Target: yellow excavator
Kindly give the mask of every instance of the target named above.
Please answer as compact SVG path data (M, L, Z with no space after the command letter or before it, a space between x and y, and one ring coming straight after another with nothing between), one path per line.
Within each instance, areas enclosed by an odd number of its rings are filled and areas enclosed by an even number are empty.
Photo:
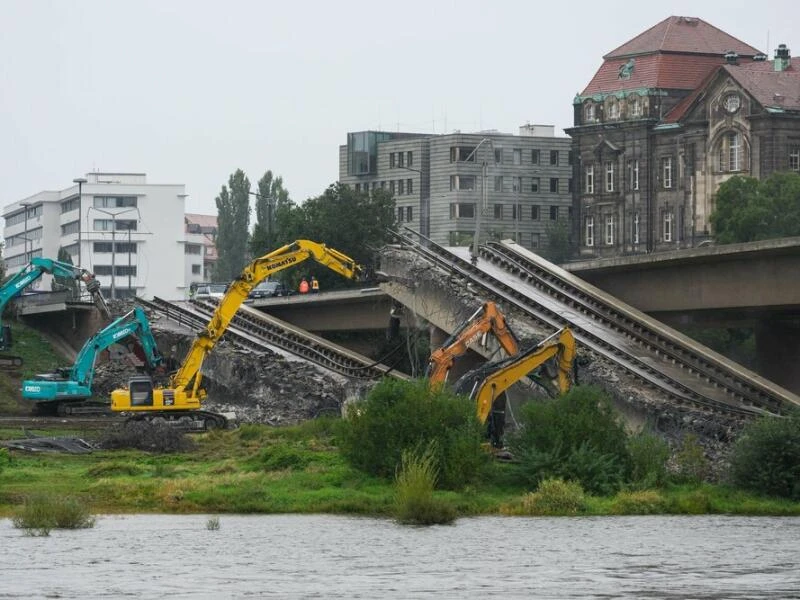
M476 405L478 418L483 423L487 423L492 445L496 448L501 448L505 422L505 399L502 395L510 387L535 371L534 380L541 385L552 395L567 393L574 383L574 368L577 349L575 339L570 329L565 327L530 348L504 359L488 363L466 374L457 381L453 389L458 393L467 394Z
M493 335L508 356L516 356L519 351L519 344L513 332L508 326L504 316L494 302L489 301L483 304L472 316L465 320L441 346L432 352L429 361L426 375L431 385L441 385L445 383L457 357L464 355L472 344L479 340L484 347L489 333Z
M204 330L199 332L179 369L173 374L165 387L156 387L148 376L131 378L127 389L113 390L111 397L112 411L132 413L133 419L174 421L184 429L207 429L223 427L228 423L223 415L201 410L201 404L207 393L201 384L202 378L201 368L204 359L220 339L251 290L262 281L278 272L312 259L351 280L357 280L363 271L362 267L345 254L319 243L307 240L298 240L252 261L230 285Z

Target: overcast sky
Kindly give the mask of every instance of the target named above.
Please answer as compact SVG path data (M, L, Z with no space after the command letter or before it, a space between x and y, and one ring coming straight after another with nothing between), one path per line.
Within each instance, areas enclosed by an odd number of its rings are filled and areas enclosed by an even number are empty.
M667 2L488 0L317 1L23 0L0 0L0 176L3 206L45 189L62 189L88 171L146 172L150 183L185 183L188 211L216 214L214 198L236 167L245 170L253 185L268 168L282 177L296 203L319 194L338 177L338 146L346 142L346 132L373 129L444 133L493 129L513 133L525 122L556 125L557 134L572 124L572 98L586 85L602 62L603 55L672 14L699 17L773 57L775 46L783 42L800 58L800 0L775 0L759 3L720 0Z

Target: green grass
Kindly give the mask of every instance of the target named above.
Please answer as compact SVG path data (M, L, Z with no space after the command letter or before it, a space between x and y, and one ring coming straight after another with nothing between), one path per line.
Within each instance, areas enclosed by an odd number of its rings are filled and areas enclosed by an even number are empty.
M297 427L275 428L257 425L193 436L197 445L193 451L171 454L154 454L133 450L99 451L87 455L35 454L11 451L0 472L0 516L13 516L31 497L46 492L55 498L73 498L92 513L200 513L216 515L235 513L319 513L365 515L392 518L397 515L397 491L394 480L368 476L350 466L337 449L332 421L319 419ZM583 496L579 515L637 514L689 514L800 515L800 503L767 498L721 486L688 484L641 491L622 492L612 497ZM432 498L460 516L499 514L533 514L528 511L507 509L522 506L532 491L514 484L517 465L510 463L493 463L483 479L459 490L435 490ZM563 509L555 514L570 514L564 508L574 496L552 492L550 499ZM0 439L11 437L18 437L20 431L0 431ZM57 435L61 432L39 432L45 435Z

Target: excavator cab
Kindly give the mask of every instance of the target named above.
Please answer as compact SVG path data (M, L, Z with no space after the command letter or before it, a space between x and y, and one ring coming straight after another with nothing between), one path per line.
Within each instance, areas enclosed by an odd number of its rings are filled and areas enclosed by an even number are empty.
M153 390L154 388L152 378L145 376L134 377L129 380L130 400L132 406L152 406L154 397Z

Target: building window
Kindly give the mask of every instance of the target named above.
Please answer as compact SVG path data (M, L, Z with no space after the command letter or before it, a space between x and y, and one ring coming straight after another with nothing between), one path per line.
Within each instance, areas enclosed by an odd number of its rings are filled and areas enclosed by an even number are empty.
M495 164L502 164L503 162L503 152L502 148L495 148L494 151L495 160Z
M726 132L723 136L719 144L718 154L719 172L733 172L740 171L742 167L741 136L738 132Z
M494 179L494 191L497 192L502 192L503 190L503 177L501 176L495 176Z
M607 115L607 119L619 119L620 115L620 108L618 100L616 98L612 98L608 100Z
M407 194L412 194L413 192L413 179L407 179L406 182L406 188Z
M520 149L513 149L513 165L521 165L522 155L522 150Z
M661 159L662 173L662 183L663 189L672 189L673 183L673 170L672 157L666 157Z
M633 118L637 118L642 116L642 103L641 99L638 95L634 95L630 101L630 116Z
M450 191L457 191L461 190L466 191L471 191L475 190L475 176L469 175L450 175Z
M521 209L520 205L516 204L512 205L512 220L517 220L521 214Z
M567 192L571 194L574 190L573 185L573 178L569 177L571 178L568 178L567 188Z
M594 194L594 165L590 164L585 166L585 194Z
M116 231L129 231L127 230L136 231L137 229L137 220L132 220L95 219L93 222L94 231L112 231L116 224ZM76 228L74 232L78 232ZM63 232L63 225L62 228L62 236Z
M550 153L550 165L556 165L556 167L559 163L559 151L557 150L551 150Z
M397 181L397 183L398 195L403 195L405 192L405 181L401 179Z
M413 208L412 206L408 206L407 208L406 206L406 221L409 222L413 221Z
M389 164L390 168L395 168L395 154L396 153L392 152L390 153L389 154Z
M390 180L392 181L389 181L389 190L390 194L394 195L395 193L396 188L396 184L394 180ZM452 187L452 182L451 185Z
M531 180L531 192L538 193L540 188L540 178L538 177L533 177Z
M397 152L397 166L400 168L404 168L405 164L404 163L404 153L402 152Z
M639 163L638 159L633 159L628 161L628 175L629 189L635 191L639 189Z
M79 198L75 198L61 203L61 214L66 214L64 213L70 212L79 208Z
M794 145L789 147L788 160L788 166L789 170L800 171L800 145Z
M522 190L522 179L521 175L516 177L512 177L512 186L513 192L521 192Z
M587 216L585 222L585 246L590 247L594 245L594 216Z
M461 218L475 218L475 203L450 203L450 219Z
M540 218L540 207L537 205L532 205L531 208L531 219L533 220L537 220L537 222Z
M475 162L475 146L459 147L461 146L455 146L450 148L450 162L463 162L467 161L471 162Z
M605 222L605 245L614 245L614 240L615 217L612 215L607 215Z
M403 207L397 207L397 221L402 224L403 220L404 212Z
M667 211L664 212L663 229L663 242L671 242L673 238L674 217L674 213Z
M80 221L76 220L61 226L61 235L63 236L79 232L80 226Z
M112 208L137 207L137 196L93 196L93 206L96 208Z
M192 273L193 275L197 275L201 274L201 271L202 265L197 264L193 264L192 267Z
M185 254L191 254L198 255L202 254L202 246L198 244L185 244L184 248Z
M607 161L605 165L605 192L614 192L614 163L611 161Z
M632 233L632 243L636 244L640 243L640 224L639 213L637 212L633 214Z
M361 191L361 185L360 183L356 183L355 186L355 190L357 193ZM190 232L191 234L191 231Z
M503 205L501 204L494 204L494 218L498 220L502 220L503 218Z
M594 122L596 118L595 107L594 103L588 100L584 106L584 121L588 123Z
M407 151L406 154L406 166L409 167L413 166L413 152L411 151Z
M559 179L557 178L550 178L549 187L551 193L558 193L559 189Z
M558 220L559 207L554 205L555 206L550 206L549 212L550 214L550 221L554 221Z
M538 149L533 149L531 152L531 164L536 165L540 164L540 150Z

